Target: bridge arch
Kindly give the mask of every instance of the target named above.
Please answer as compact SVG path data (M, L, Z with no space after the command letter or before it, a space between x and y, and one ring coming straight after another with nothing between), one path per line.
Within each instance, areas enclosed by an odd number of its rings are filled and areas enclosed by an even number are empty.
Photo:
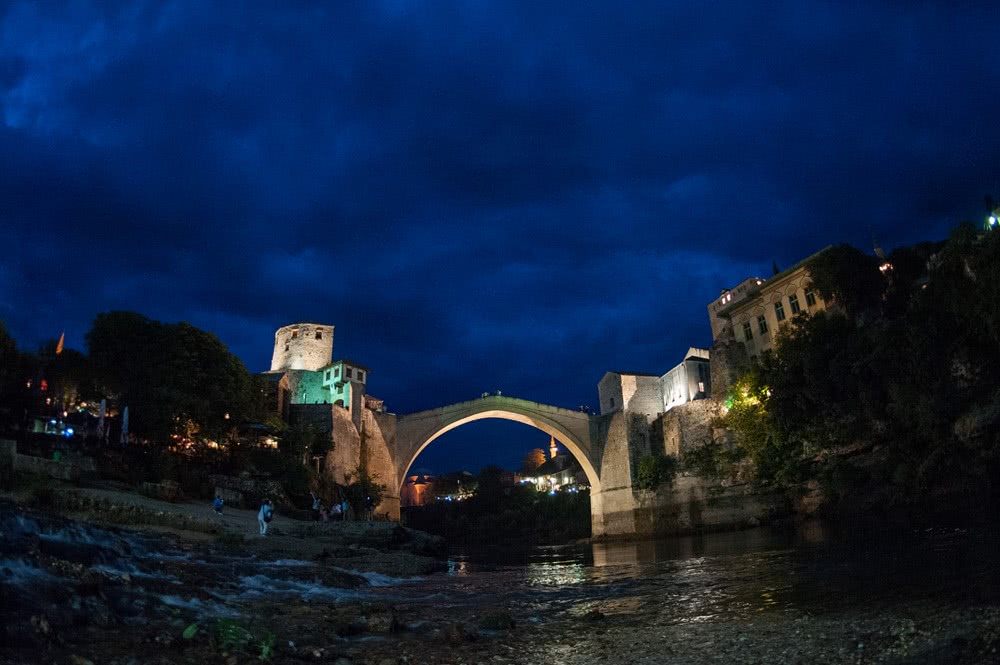
M601 492L599 466L594 459L590 415L539 403L507 397L491 396L436 409L400 416L397 422L397 469L396 490L400 491L410 468L421 452L443 434L470 422L486 419L503 419L525 424L552 436L568 450L580 464L590 483L592 495Z

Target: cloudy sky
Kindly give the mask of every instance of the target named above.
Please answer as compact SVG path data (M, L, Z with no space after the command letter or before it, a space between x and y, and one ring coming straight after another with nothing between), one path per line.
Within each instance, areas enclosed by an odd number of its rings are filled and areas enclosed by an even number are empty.
M569 407L596 403L596 383L607 369L663 372L678 362L688 346L711 344L706 305L725 286L794 262L827 244L845 242L869 249L873 232L886 247L944 237L957 220L982 217L984 194L1000 194L1000 10L995 2L687 2L583 3L371 0L356 3L54 2L0 2L0 317L23 347L32 348L65 330L69 345L84 349L84 335L97 312L126 308L163 321L185 320L216 333L254 372L267 369L276 327L305 319L336 325L336 352L372 367L370 389L398 414L467 399L488 390ZM510 424L460 427L427 451L426 465L433 468L514 462L546 437Z

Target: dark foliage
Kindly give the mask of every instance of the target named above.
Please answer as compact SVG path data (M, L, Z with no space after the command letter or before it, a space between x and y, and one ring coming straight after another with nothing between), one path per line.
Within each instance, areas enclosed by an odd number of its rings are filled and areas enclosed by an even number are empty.
M994 479L1000 471L1000 233L978 233L971 226L961 226L945 244L925 244L895 251L876 291L870 272L872 262L859 260L858 251L841 248L827 255L819 272L824 296L832 294L846 311L799 318L780 333L775 350L733 387L726 422L735 431L739 448L751 458L760 481L787 487L810 478L821 479L835 505L857 509L863 502L882 508L897 506L936 510L956 506L981 509L983 498L1000 498Z

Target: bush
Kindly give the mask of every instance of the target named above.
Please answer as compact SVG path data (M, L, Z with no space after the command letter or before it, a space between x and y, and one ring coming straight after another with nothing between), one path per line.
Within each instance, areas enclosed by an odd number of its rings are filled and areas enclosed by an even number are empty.
M673 456L651 454L644 456L639 460L636 483L637 488L643 490L654 490L663 485L671 485L677 472L677 459Z

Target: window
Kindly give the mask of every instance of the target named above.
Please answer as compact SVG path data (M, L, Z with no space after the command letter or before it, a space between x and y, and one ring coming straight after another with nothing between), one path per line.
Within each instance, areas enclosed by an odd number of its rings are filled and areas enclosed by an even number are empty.
M764 315L760 315L757 319L758 326L760 334L763 335L768 332L768 325L766 319Z
M321 330L317 330L315 333L315 339L320 340L322 339L322 332Z
M358 381L364 381L364 373L362 370L358 370L358 377L357 375Z
M296 329L295 328L292 332L292 339L296 339L298 337L299 331Z
M794 294L789 296L789 303L792 315L798 314L801 311L798 300L797 295Z
M743 323L743 333L745 341L751 341L753 337L752 328L751 323L748 321Z
M339 378L340 374L340 367L336 367L334 370L334 377Z
M615 404L615 402L614 398L610 398L609 401L609 408L614 408Z
M331 370L327 370L325 374L325 377L327 381L329 381L331 377Z
M813 307L816 303L816 296L811 285L805 289L805 295L807 307Z
M345 376L348 380L352 378L352 368L347 367L349 368L345 368Z
M785 319L785 314L783 305L783 301L779 301L774 304L775 313L777 321L780 322Z

